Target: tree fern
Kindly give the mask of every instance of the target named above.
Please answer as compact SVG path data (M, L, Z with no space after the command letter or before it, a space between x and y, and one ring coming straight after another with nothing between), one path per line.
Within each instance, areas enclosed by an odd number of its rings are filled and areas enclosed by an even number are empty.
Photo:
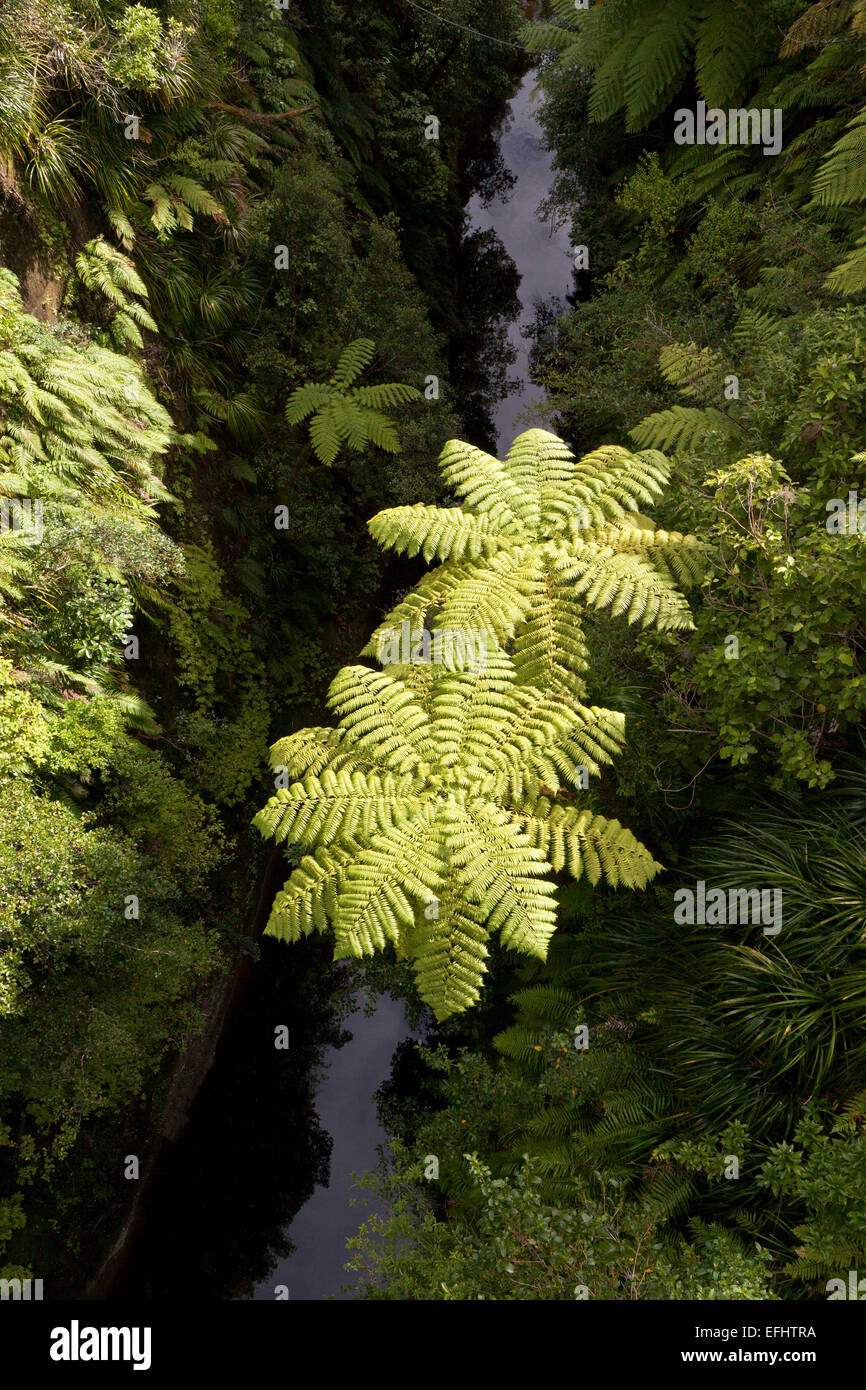
M709 106L724 106L739 99L746 85L755 57L755 32L754 17L750 3L716 3L703 6L697 32L694 62L699 91Z
M147 289L129 258L100 238L89 241L75 259L76 275L87 289L108 299L115 308L109 331L117 347L133 346L142 349L141 327L157 332L157 325L143 303L148 297Z
M836 207L862 202L866 197L866 114L864 109L851 121L845 133L830 152L816 175L813 188L814 200L819 206Z
M850 122L823 161L814 178L811 206L835 209L862 204L866 199L866 176L863 171L866 152L866 109L861 109ZM821 0L799 17L786 36L782 49L783 56L794 54L807 47L829 43L848 23L856 35L866 34L866 3L862 0ZM826 287L844 294L857 294L866 286L866 223L861 220L851 253L827 276Z
M667 345L660 350L659 364L663 377L684 395L705 399L722 395L725 366L719 354L708 348L701 348L691 341L687 344L676 343Z
M649 4L628 0L608 0L576 13L567 0L558 0L553 6L557 21L529 25L523 33L529 50L557 52L559 66L585 68L593 72L588 112L592 121L604 121L624 108L628 130L644 129L665 107L694 69L699 94L710 105L725 105L739 99L753 70L760 66L761 52L756 53L754 15L746 0L649 0Z
M624 94L630 129L639 129L651 115L665 103L678 85L687 62L699 18L693 0L673 0L657 7L653 28L642 27L640 38L628 54L628 65L624 80Z
M152 502L169 496L152 466L175 439L168 414L151 394L135 361L92 344L77 348L23 313L15 277L3 269L0 273L0 435L0 464L20 475L34 496L79 490L93 502L118 505L132 514L152 515Z
M580 804L572 790L578 764L598 772L622 743L624 719L615 713L518 685L508 656L494 652L483 672L426 673L423 700L398 677L359 666L342 669L331 686L328 702L340 719L336 729L305 730L275 744L271 761L296 780L276 792L254 822L262 833L306 851L275 903L267 933L289 941L333 923L337 958L366 955L389 945L413 960L419 991L441 1019L470 1006L479 998L492 934L498 932L502 945L544 960L556 922L554 869L612 884L642 888L661 867L627 829Z
M866 11L863 0L819 0L796 19L785 36L780 52L782 57L790 57L807 48L817 46L836 36L855 16L862 24Z
M688 628L692 618L676 583L692 584L701 572L699 544L691 537L657 530L639 509L659 496L668 473L666 460L656 452L637 454L608 445L577 461L561 439L545 431L531 430L517 437L504 462L458 440L445 445L439 465L446 484L462 498L460 506L445 508L417 505L381 511L368 525L378 543L402 553L443 560L380 625L364 652L382 661L388 636L407 622L416 635L426 623L439 629L486 630L499 643L514 640L514 659L519 678L535 685L556 680L578 689L587 661L581 621L586 606L609 610L612 615L666 628Z
M314 451L323 464L331 467L344 444L359 452L369 443L390 453L398 452L399 441L392 422L383 412L383 408L406 402L421 396L416 388L399 382L354 388L351 383L370 365L375 355L375 343L362 337L349 344L341 355L330 381L322 384L311 383L295 389L289 399L285 413L288 424L299 424L311 415L310 433Z

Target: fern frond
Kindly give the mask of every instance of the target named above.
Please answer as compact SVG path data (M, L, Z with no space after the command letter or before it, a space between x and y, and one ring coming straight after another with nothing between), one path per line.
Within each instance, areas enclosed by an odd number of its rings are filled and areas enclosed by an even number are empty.
M401 773L411 770L424 758L433 760L436 748L431 736L428 715L415 703L402 681L360 665L342 668L329 687L328 704L340 720L342 739L352 745L356 752Z
M724 366L718 354L707 348L701 348L693 342L687 344L677 343L662 347L659 356L659 366L664 378L686 396L707 398L721 393L724 374Z
M360 405L380 412L385 407L405 403L420 397L421 393L418 389L404 383L387 383L356 388L353 395Z
M407 774L399 778L386 774L325 770L318 776L308 775L288 788L278 790L254 819L254 825L263 833L281 842L328 846L346 839L367 838L418 812L421 804L411 795L412 778Z
M585 876L593 887L602 880L614 887L644 888L663 867L618 820L609 820L588 810L579 810L541 797L533 804L529 802L523 810L512 813L515 821L531 839L532 843L547 857L557 872L566 869L575 880Z
M496 549L499 543L490 519L487 515L476 516L457 507L445 509L417 504L380 512L368 522L368 530L380 546L411 556L421 553L427 561L434 558L475 559Z
M323 464L330 466L335 462L340 450L341 435L330 405L321 409L314 415L310 425L310 436L314 451Z
M687 61L697 25L694 0L671 0L659 13L653 26L632 50L624 81L624 94L629 130L639 130L660 108L674 87Z
M571 776L577 759L597 767L614 756L622 744L623 718L617 712L580 706L572 698L519 685L507 654L492 652L483 670L425 674L414 687L392 674L358 666L341 670L332 685L328 701L341 720L336 730L308 729L276 743L271 764L304 770L301 777L272 797L253 822L265 836L326 851L334 858L306 856L285 887L273 931L300 934L332 917L339 955L361 956L389 944L415 959L421 993L441 1019L477 1000L491 933L499 931L501 944L544 960L556 922L556 891L550 868L567 864L593 881L644 884L656 869L651 856L617 823L538 797L539 780Z
M202 185L190 177L178 175L170 175L164 180L167 188L177 194L194 213L209 215L220 221L228 221L224 208Z
M444 446L439 461L439 467L446 485L462 498L467 508L480 510L488 516L492 524L508 535L521 535L525 528L525 518L531 515L532 501L523 496L519 483L504 464L476 447L453 439Z
M375 356L375 342L366 338L359 338L348 345L341 354L332 378L332 385L340 390L347 388L372 362Z
M728 416L714 408L699 409L691 407L675 406L666 410L649 415L630 431L631 436L639 446L662 449L668 452L673 450L686 451L694 449L703 437L710 432L727 435L733 431Z
M797 18L787 32L780 50L780 56L784 58L798 55L804 48L817 46L836 34L850 21L855 9L852 0L820 0Z
M825 282L828 289L847 295L860 294L866 287L866 231L858 239L851 254L830 273Z
M368 440L377 447L389 453L399 453L400 445L399 438L392 422L385 416L375 411L366 409L362 417L361 442L354 447L361 448Z
M327 386L311 383L296 388L290 396L285 408L285 416L288 423L292 425L300 423L308 416L328 403L331 398L331 392Z
M343 873L343 885L337 901L335 959L358 957L384 949L389 943L398 947L414 925L415 911L410 895L422 900L438 888L440 879L438 848L435 834L431 834L432 808L428 808L409 826L391 828L388 833L374 838L368 846L355 853Z
M866 199L866 109L859 112L849 124L846 131L833 147L816 174L813 186L813 202L819 206L836 207L859 203Z
M265 930L266 934L287 942L294 942L314 931L325 932L336 917L338 895L342 886L346 868L352 859L351 852L339 846L329 848L317 847L312 855L305 855L283 888L276 894Z
M434 1011L440 1019L462 1012L476 1004L480 998L489 954L487 928L476 907L467 901L449 859L444 870L445 883L435 904L435 916L430 920L420 912L408 942L419 995Z
M710 107L726 106L738 100L747 82L754 59L754 34L753 19L748 7L718 3L709 6L700 23L695 51L695 67L700 94Z

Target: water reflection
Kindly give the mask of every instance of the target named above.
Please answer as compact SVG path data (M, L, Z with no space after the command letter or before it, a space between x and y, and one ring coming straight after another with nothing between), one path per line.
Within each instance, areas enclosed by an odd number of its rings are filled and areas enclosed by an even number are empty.
M373 1092L389 1075L393 1051L408 1032L402 1006L386 995L380 997L373 1015L354 1014L347 1025L352 1041L338 1049L329 1049L323 1059L324 1077L316 1094L317 1119L334 1140L327 1179L318 1178L319 1185L291 1225L293 1253L278 1262L270 1277L261 1283L254 1295L256 1299L274 1298L276 1285L286 1286L290 1299L319 1300L328 1297L351 1298L338 1292L349 1276L343 1274L347 1238L376 1206L372 1205L355 1219L350 1203L354 1190L350 1175L376 1167L378 1146L387 1139L378 1122Z
M178 1143L165 1145L153 1187L148 1194L139 1231L112 1296L119 1299L214 1300L250 1296L278 1259L288 1257L293 1247L292 1218L327 1177L332 1140L317 1113L315 1067L325 1046L338 1044L342 1035L341 972L330 964L332 947L320 937L286 948L283 944L263 938L260 962L253 968L246 993L230 1020L219 1043L214 1064L199 1093ZM275 1048L275 1027L289 1027L289 1050Z
M509 447L514 435L533 418L533 406L543 400L543 391L530 381L530 339L523 333L534 325L538 306L543 303L550 314L552 301L563 300L572 283L573 274L568 229L540 219L536 211L549 192L553 181L552 156L544 147L542 132L535 113L536 101L532 94L537 78L534 73L527 74L510 105L500 138L501 158L514 179L512 186L488 198L483 189L472 198L467 208L469 237L492 232L519 272L519 307L506 331L514 365L513 388L493 409L494 434L500 451Z

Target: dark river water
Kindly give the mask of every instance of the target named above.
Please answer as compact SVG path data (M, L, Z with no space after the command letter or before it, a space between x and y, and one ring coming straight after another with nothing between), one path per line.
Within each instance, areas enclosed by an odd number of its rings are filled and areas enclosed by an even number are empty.
M339 1291L349 1276L343 1276L347 1241L368 1214L350 1206L352 1195L358 1196L351 1175L376 1167L378 1146L386 1141L378 1122L373 1092L390 1074L392 1055L399 1042L410 1035L401 1004L386 996L380 996L374 1015L354 1014L346 1025L352 1040L338 1048L329 1048L323 1060L323 1077L314 1097L319 1124L333 1139L327 1186L321 1183L291 1223L289 1234L296 1250L278 1263L273 1273L255 1288L254 1299L274 1299L277 1286L285 1286L291 1299L351 1298Z
M389 1076L394 1048L411 1034L400 1004L384 995L370 1018L358 1011L342 1022L332 1016L329 1000L328 943L288 947L264 940L261 958L231 1019L184 1133L165 1158L116 1297L274 1300L281 1286L292 1300L344 1298L346 1242L364 1219L364 1212L352 1205L352 1174L373 1168L385 1136L378 1123L374 1092ZM515 388L492 411L499 453L507 450L515 434L533 423L533 405L541 396L528 377L528 340L520 331L534 322L536 300L563 299L573 284L567 229L555 230L535 215L552 182L551 166L533 110L534 74L524 78L508 109L498 140L502 161L512 177L510 191L485 203L476 195L467 206L467 233L494 231L519 271L521 315L507 330L516 357L508 372ZM291 1045L287 1053L274 1050L274 1026L289 1026Z
M509 327L509 339L516 353L516 360L508 375L519 384L517 390L505 397L494 411L494 425L500 457L507 451L516 433L540 422L532 406L543 399L543 391L529 380L528 352L532 344L522 331L536 322L534 310L537 301L563 300L572 286L572 259L567 227L557 229L537 216L537 209L550 190L553 180L551 157L543 143L541 130L534 114L535 73L526 75L510 105L498 143L503 163L515 181L506 196L494 198L486 207L479 196L472 197L467 207L469 232L493 229L520 273L521 316Z

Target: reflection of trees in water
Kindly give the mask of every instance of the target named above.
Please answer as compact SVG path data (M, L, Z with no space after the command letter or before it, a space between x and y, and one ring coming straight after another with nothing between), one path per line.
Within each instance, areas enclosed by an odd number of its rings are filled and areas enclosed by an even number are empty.
M516 351L508 338L509 326L521 313L519 294L520 274L496 232L491 229L472 231L462 240L459 257L458 331L454 334L450 368L451 378L464 421L464 438L478 446L496 452L496 440L492 412L498 402L519 389L521 383L508 380L507 369L516 359Z
M530 342L528 358L531 378L534 384L543 386L546 372L555 369L560 337L559 321L564 311L563 299L554 294L544 297L537 297L533 302L532 319L521 328L521 336Z
M340 970L331 966L328 944L316 938L288 949L281 943L262 940L261 960L253 969L248 991L222 1037L214 1065L200 1092L180 1141L170 1149L147 1201L142 1228L115 1296L164 1300L199 1298L211 1300L248 1296L295 1247L284 1231L318 1184L327 1184L332 1139L320 1128L314 1105L317 1067L324 1046L338 1046L350 1037L339 1026L345 992ZM289 1050L276 1050L274 1028L282 1023L290 1029Z
M483 207L487 208L494 199L506 200L517 181L516 176L507 168L500 144L501 135L511 122L507 117L504 123L486 131L476 148L472 158L468 161L464 174L464 183L480 200Z

